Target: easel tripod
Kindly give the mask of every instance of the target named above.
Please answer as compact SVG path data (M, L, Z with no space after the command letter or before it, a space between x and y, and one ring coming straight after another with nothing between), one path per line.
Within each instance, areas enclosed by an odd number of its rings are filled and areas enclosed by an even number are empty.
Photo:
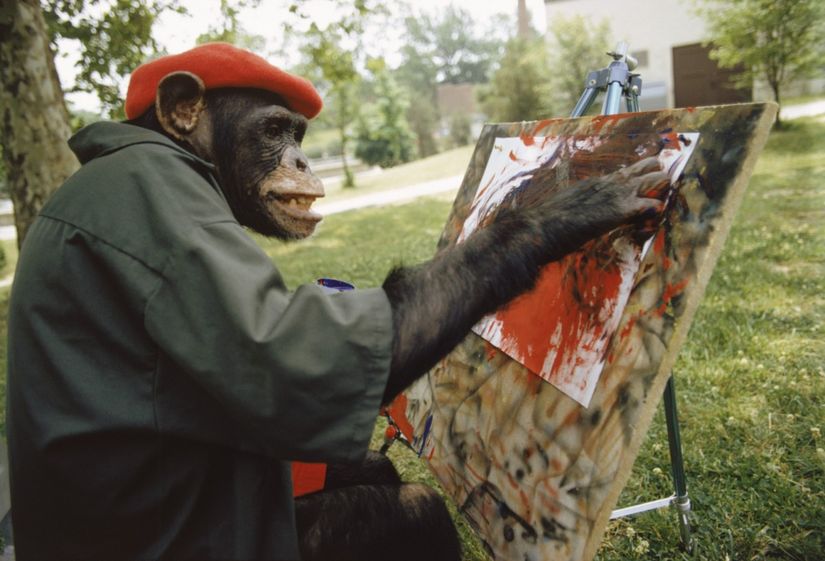
M585 88L572 112L571 117L583 116L591 106L600 92L605 92L601 115L611 115L619 113L620 100L625 97L627 112L639 112L639 103L638 98L641 92L642 81L639 75L632 73L638 62L627 53L628 45L621 41L613 52L607 53L614 59L608 67L590 72L585 80ZM611 520L673 505L677 509L682 546L690 553L693 548L690 519L691 505L687 490L676 401L674 380L672 374L667 382L663 396L670 454L675 493L669 497L614 510L611 515Z

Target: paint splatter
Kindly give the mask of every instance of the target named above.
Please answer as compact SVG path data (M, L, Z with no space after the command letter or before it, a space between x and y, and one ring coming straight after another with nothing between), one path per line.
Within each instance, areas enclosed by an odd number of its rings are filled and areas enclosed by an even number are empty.
M606 363L609 343L618 326L642 259L650 243L613 232L558 262L552 263L545 268L534 290L511 303L506 309L484 319L473 328L476 333L586 407ZM459 242L485 223L503 201L517 201L546 196L547 179L562 162L584 162L592 174L595 167L605 173L632 162L627 160L627 153L642 158L651 152L656 154L675 183L689 157L696 135L680 135L671 128L653 134L626 136L620 149L602 150L617 138L599 136L555 138L548 143L547 138L530 136L526 132L515 138L498 138L495 145L509 155L509 162L492 153L481 181L484 189L480 190L463 225ZM622 119L604 118L596 121L597 129ZM655 251L663 255L662 238L657 236ZM574 169L569 172L572 180L587 178Z

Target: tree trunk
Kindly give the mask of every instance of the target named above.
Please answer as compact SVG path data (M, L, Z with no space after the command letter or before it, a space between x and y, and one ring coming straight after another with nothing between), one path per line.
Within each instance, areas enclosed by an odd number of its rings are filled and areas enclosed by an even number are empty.
M777 128L779 129L783 128L783 123L781 119L781 108L780 91L781 85L780 81L775 79L769 81L769 83L774 95L775 102L780 106L777 112L775 123Z
M18 246L21 246L29 227L42 206L62 182L78 168L78 162L66 143L71 133L68 115L38 0L4 0L0 12L0 136L9 189L14 207Z

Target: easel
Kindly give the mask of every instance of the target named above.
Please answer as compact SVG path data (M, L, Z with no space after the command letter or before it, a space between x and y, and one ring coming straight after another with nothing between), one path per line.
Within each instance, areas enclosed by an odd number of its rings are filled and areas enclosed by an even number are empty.
M603 69L590 72L585 81L585 88L570 117L581 117L590 107L600 92L606 92L601 114L610 115L619 113L621 98L625 98L628 113L640 111L638 97L641 91L642 81L638 74L631 73L637 64L636 60L627 54L628 44L620 42L614 52L608 53L614 60L609 66ZM687 491L676 402L674 381L671 375L666 384L663 397L673 478L675 493L669 497L614 510L611 514L611 520L639 514L648 511L674 505L677 509L681 541L684 548L691 553L693 549L690 518L691 506ZM420 450L416 448L404 435L385 407L382 411L388 423L380 453L385 454L394 441L399 441L419 456L423 453L423 442Z
M638 63L633 57L627 54L628 44L620 41L615 50L607 54L614 58L608 67L590 72L585 80L585 88L574 108L570 116L579 117L585 114L595 100L599 92L605 92L601 115L613 115L619 113L621 97L625 98L627 112L639 112L638 96L641 92L642 81L639 75L632 73ZM669 497L614 510L611 515L611 519L622 518L673 505L677 508L681 541L684 548L691 553L693 549L690 518L691 505L687 490L677 410L674 380L672 374L667 382L663 396L670 454L675 493Z

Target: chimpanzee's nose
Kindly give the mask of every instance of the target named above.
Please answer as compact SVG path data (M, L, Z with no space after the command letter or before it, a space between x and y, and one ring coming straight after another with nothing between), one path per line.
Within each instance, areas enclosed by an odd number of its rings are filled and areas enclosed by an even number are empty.
M298 170L302 172L309 172L309 163L307 158L300 149L289 147L284 153L281 164Z

